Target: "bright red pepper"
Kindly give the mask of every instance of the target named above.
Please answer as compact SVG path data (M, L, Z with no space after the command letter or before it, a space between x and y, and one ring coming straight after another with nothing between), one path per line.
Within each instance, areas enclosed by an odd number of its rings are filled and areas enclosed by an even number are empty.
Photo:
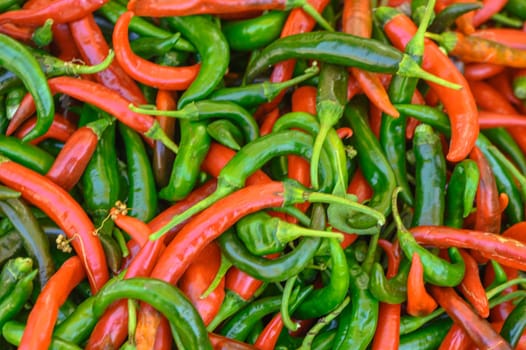
M30 312L25 330L18 348L27 350L40 349L47 349L51 343L53 329L57 320L60 306L64 303L71 292L86 276L82 261L78 256L74 256L65 261L57 271L52 276L48 281L40 293Z
M60 141L64 143L69 139L76 130L76 126L66 118L59 114L55 114L53 121L49 129L41 136L37 138L30 141L29 144L37 144L47 139L52 139ZM18 128L17 132L15 134L16 137L21 139L34 129L34 128L37 123L37 117L32 117Z
M453 64L451 60L430 40L426 40L422 66L425 70L442 78L461 85L463 89L456 91L446 88L433 83L428 83L432 90L438 97L447 111L451 124L451 134L450 147L447 156L448 160L454 162L464 159L469 153L475 144L479 132L477 107L469 86L462 74ZM417 28L415 24L406 15L400 14L393 17L389 22L384 25L384 30L394 46L401 50L405 49L406 45L416 32Z
M2 157L0 164L0 182L13 189L22 193L23 198L40 209L64 231L84 266L91 288L94 293L100 289L109 278L107 264L102 246L98 238L94 235L95 227L79 203L74 200L71 195L49 179L23 166Z
M161 89L170 90L186 90L194 80L199 71L200 64L195 64L191 66L176 67L164 66L146 60L138 56L133 52L129 43L128 33L128 27L130 22L134 15L130 10L120 16L115 25L113 32L113 45L117 61L127 74L134 79L146 85Z
M412 257L411 266L408 276L407 283L407 312L413 316L424 316L429 314L436 309L437 305L435 301L427 292L425 288L423 264L418 253L414 253Z

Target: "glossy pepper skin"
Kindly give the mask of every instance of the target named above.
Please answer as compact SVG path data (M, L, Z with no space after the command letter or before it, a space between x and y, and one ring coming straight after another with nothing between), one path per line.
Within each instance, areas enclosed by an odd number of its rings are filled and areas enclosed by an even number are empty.
M180 348L197 349L212 349L205 327L201 318L188 299L175 287L163 281L149 278L139 277L132 278L118 281L102 289L98 294L93 305L94 316L99 317L111 303L119 299L126 298L138 299L151 305L161 312L168 318L172 332L177 343Z

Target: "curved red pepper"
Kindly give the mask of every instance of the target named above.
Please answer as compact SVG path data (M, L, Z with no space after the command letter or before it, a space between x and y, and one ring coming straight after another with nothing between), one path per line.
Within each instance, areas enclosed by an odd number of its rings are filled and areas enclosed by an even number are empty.
M194 80L199 71L200 64L196 64L191 66L179 67L163 66L144 59L138 56L133 52L129 43L128 34L128 27L130 22L134 15L130 10L120 16L115 25L113 32L113 45L115 52L115 57L124 71L132 78L146 85L161 89L170 90L186 90Z
M94 233L95 227L81 206L66 191L46 177L3 157L0 161L0 182L13 189L22 193L23 198L40 209L63 230L67 237L71 239L71 243L77 254L81 259L87 274L93 294L105 284L109 277L105 256L101 243Z
M82 261L78 256L74 256L65 261L57 271L52 276L48 281L40 293L29 314L26 327L18 349L30 350L39 349L47 349L51 343L53 329L57 320L60 306L64 303L71 292L86 276Z
M475 144L479 132L478 121L478 110L469 86L462 74L454 65L450 59L444 54L440 50L436 44L429 40L426 40L422 66L425 70L442 78L448 81L462 85L462 90L455 91L433 83L428 83L431 88L438 96L447 111L451 124L451 134L450 147L447 156L448 160L454 162L459 161L467 157L467 156ZM406 15L400 14L395 16L388 22L384 26L384 31L394 46L401 50L403 50L409 41L414 35L417 29L416 25Z
M432 311L436 309L437 305L435 301L427 292L425 288L423 264L418 253L414 253L412 257L411 265L407 281L407 312L413 316L422 316L429 315Z
M29 144L37 144L47 139L52 139L60 141L64 143L68 141L68 140L75 131L76 127L73 123L59 114L55 114L53 121L49 129L41 136L37 138L30 141ZM22 139L32 130L33 130L37 122L37 117L32 117L27 121L19 128L15 134L16 137Z
M102 62L109 52L109 47L100 28L97 24L92 14L90 14L74 22L69 23L70 29L82 59L87 64L93 65ZM117 92L128 101L138 105L147 103L147 101L137 84L126 74L117 61L113 61L108 68L95 74L97 81L108 88Z

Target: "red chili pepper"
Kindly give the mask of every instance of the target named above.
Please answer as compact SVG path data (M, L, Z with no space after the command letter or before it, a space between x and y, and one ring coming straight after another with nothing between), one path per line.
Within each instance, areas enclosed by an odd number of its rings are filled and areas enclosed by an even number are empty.
M91 104L105 111L136 131L152 138L158 138L164 142L166 138L159 126L154 117L147 115L134 112L129 108L129 102L117 92L95 82L64 76L53 78L48 80L49 86L53 94L60 93L65 94L83 102ZM33 113L34 107L33 99L30 94L26 94L8 127L9 133L16 129L20 123Z
M401 310L401 304L390 304L381 302L379 308L378 323L372 345L372 350L396 350L399 346L400 320ZM393 243L383 239L379 239L378 244L384 251L386 253L388 260L388 266L386 274L386 278L392 278L397 274L399 265L401 260L401 251L397 242Z
M281 314L279 311L266 325L264 329L262 330L255 343L254 346L260 350L272 350L274 349L284 325L282 319Z
M341 127L336 130L337 134L340 139L346 139L352 137L353 133L353 131L351 128L345 127Z
M249 344L244 343L213 333L209 333L208 335L211 342L213 346L214 350L257 350L257 348Z
M286 0L267 0L263 1L259 0L247 1L229 1L227 2L215 0L190 0L178 1L156 0L137 0L130 3L128 7L140 16L164 17L169 16L180 16L202 14L223 14L253 11L276 10L285 10L290 6L290 2Z
M290 13L282 29L280 37L284 37L296 34L308 32L312 31L316 24L315 20L300 8L295 8ZM282 82L290 79L293 75L296 61L292 59L283 61L275 65L271 74L270 79L271 82ZM267 113L271 110L277 107L285 95L285 90L272 101L259 107L256 113L256 118ZM316 11L321 13L330 1L328 0L309 0L309 2Z
M280 113L279 108L274 108L264 116L263 120L261 124L260 131L260 136L263 136L268 134L272 132L273 127L275 123L280 116Z
M109 52L109 47L100 28L95 21L94 17L90 14L74 22L68 23L78 49L84 62L91 65L102 62ZM128 101L139 105L148 103L137 84L124 71L120 66L117 61L113 61L107 69L95 74L96 79L103 85L117 92Z
M526 115L520 114L512 114L498 113L481 110L479 113L479 125L481 129L493 128L500 127L510 128L519 127L526 127Z
M35 145L47 139L54 139L60 141L64 143L69 139L76 130L76 126L66 118L59 114L55 114L53 121L49 129L41 136L37 138L30 141L29 143ZM32 130L33 130L37 122L37 117L32 117L18 128L17 132L15 134L16 137L21 139L25 136Z
M476 30L475 29L472 22L475 14L474 11L469 11L456 19L455 23L460 31L465 34L468 35L474 32ZM471 0L467 1L463 0L457 0L453 2L459 3L457 2L476 2L476 0Z
M32 42L32 36L35 28L15 25L11 23L4 23L0 25L0 33L5 34L13 38L28 44Z
M46 176L58 185L67 191L71 190L79 181L90 159L96 148L100 134L100 130L95 129L94 127L85 126L78 129L70 136L57 156L52 166L48 171Z
M502 65L500 65L489 63L470 63L465 65L464 70L464 75L466 79L471 80L484 80L494 76L502 72L506 67Z
M476 314L464 300L460 298L453 288L449 287L439 287L431 285L430 290L433 297L437 300L438 304L444 308L449 316L459 325L463 328L470 337L475 345L487 349L507 349L511 350L511 348L501 336L491 327L489 323Z
M441 35L433 35L432 38L436 38L441 42L448 53L458 58L465 62L474 62L498 64L518 68L522 68L526 67L526 54L524 50L518 49L476 36L464 35L458 32L447 32Z
M458 324L454 323L443 340L438 350L468 350L473 348L473 344L471 340L464 330Z
M125 340L127 335L127 319L128 315L127 302L122 302L110 307L98 322L89 339L86 349L88 350L103 349L110 346L117 349ZM181 223L170 231L165 240L148 241L140 250L128 266L125 278L144 276L149 276L153 267L157 261L165 246L163 242L169 239L179 231L185 223ZM203 185L192 192L183 200L179 201L159 214L148 223L150 233L155 231L162 227L169 221L172 216L182 212L207 196L215 190L216 184L216 180L209 180Z
M504 95L507 99L515 108L519 108L524 107L521 101L515 94L513 90L513 78L518 74L522 73L526 76L526 69L521 69L515 70L507 69L501 73L489 79L489 83L493 86ZM520 110L524 113L524 109Z
M95 227L81 206L64 190L49 179L23 166L2 157L0 165L0 182L17 191L21 192L23 198L40 209L61 228L70 240L77 254L81 259L87 274L91 288L94 293L104 285L108 279L108 270L103 249L99 239L94 235Z
M516 110L500 92L487 83L480 81L473 81L469 83L472 87L473 95L477 104L481 109L485 109L492 112L514 115L518 114ZM507 129L519 146L523 152L526 152L526 127L513 127Z
M110 213L109 214L116 226L125 232L134 240L138 242L140 247L143 247L149 240L149 236L152 232L150 228L147 224L140 220L134 217L127 215L127 208L121 208L116 206L110 209ZM125 204L119 203L123 205Z
M25 330L18 348L27 350L40 349L47 349L51 343L53 329L57 320L60 306L64 303L71 292L86 276L82 261L78 256L74 256L65 261L57 271L51 277L45 285L39 295L29 314Z
M377 139L379 139L381 125L382 117L382 111L371 102L370 104L369 111L369 125Z
M435 301L427 292L425 288L423 264L418 254L414 253L412 257L411 265L407 281L407 302L406 309L409 314L413 316L422 316L429 315L432 311L436 309L437 305Z
M347 189L347 193L352 194L356 196L358 202L362 202L372 197L373 194L372 189L359 168L355 172L351 180ZM358 237L358 235L350 234L345 234L344 239L341 243L341 245L344 249L352 244Z
M483 7L475 12L473 19L473 25L476 27L480 26L483 23L489 20L493 15L498 13L503 9L507 2L507 0L483 0Z
M428 83L432 90L437 95L447 111L451 124L451 134L450 147L447 156L448 160L454 162L464 159L469 153L475 144L479 132L477 107L468 84L463 76L448 57L442 53L436 44L426 39L422 67L427 71L451 82L459 84L463 87L460 91L455 91L432 83ZM384 25L384 31L394 46L402 51L416 32L417 28L415 24L406 15L400 14L393 17L389 22Z
M371 4L370 0L346 0L343 5L342 26L342 31L346 33L366 38L370 38L372 34L372 21ZM378 108L385 113L394 117L398 117L399 113L393 106L385 89L377 75L357 68L351 67L349 70L359 84L362 90L368 97L371 102Z
M459 292L470 302L474 309L481 317L486 318L489 316L489 302L485 292L485 290L481 280L477 261L467 252L463 250L459 250L463 258L465 264L466 270L464 278L458 287Z
M184 90L188 88L199 72L200 64L195 64L191 66L176 67L164 66L151 62L138 56L133 52L129 43L128 34L129 36L128 27L130 22L134 15L130 10L121 15L115 24L113 32L113 44L116 58L120 65L129 76L138 81L146 85L161 89L170 90Z
M102 6L108 0L90 0L76 1L72 2L68 0L57 0L48 3L41 7L28 9L21 9L9 11L0 14L0 23L8 23L32 26L42 26L47 19L53 19L54 23L67 23L78 20L90 14Z
M526 245L517 240L504 237L493 233L464 229L459 229L442 226L420 226L409 229L419 244L435 246L439 248L443 248L456 247L460 248L473 249L478 251L487 258L493 259L503 265L515 268L521 270L526 268Z
M205 298L200 297L206 291L210 284L214 279L219 270L221 263L221 252L218 245L213 242L206 246L191 264L180 279L178 285L182 292L187 296L199 313L205 325L209 324L217 314L225 296L224 282L224 276L216 288Z
M74 39L68 25L66 24L57 24L52 25L53 36L53 40L51 44L51 50L56 56L65 61L69 61L80 58L80 53L74 42Z
M281 206L285 198L281 195L284 191L284 185L280 182L271 182L266 184L249 186L239 190L213 204L190 220L174 238L166 248L151 273L150 277L161 279L170 283L176 283L189 265L208 243L216 238L240 218L251 213L267 208ZM141 308L136 335L150 339L146 344L152 344L154 337L155 329L150 328L161 315L152 308Z
M501 43L501 44L516 48L522 49L526 49L526 32L518 29L508 28L485 28L478 30L471 35L475 36L480 37L485 39Z
M475 147L471 153L470 157L476 161L480 174L480 178L476 198L476 220L474 230L496 233L500 233L501 223L501 213L499 195L495 178L492 170L486 158L477 146Z

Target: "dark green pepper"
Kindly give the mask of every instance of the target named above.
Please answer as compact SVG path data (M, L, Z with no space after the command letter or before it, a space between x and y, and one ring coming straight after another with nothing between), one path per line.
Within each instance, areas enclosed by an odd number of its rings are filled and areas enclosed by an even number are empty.
M429 32L437 33L441 33L445 31L454 24L455 20L464 14L481 8L482 4L475 2L466 2L464 3L454 3L446 7L437 14L428 29Z
M32 259L24 257L16 257L8 260L2 267L0 274L0 284L2 287L0 290L0 302L11 293L11 292L15 287L18 281L31 272L33 267L33 263Z
M396 276L390 279L386 278L383 268L379 263L374 263L371 270L369 285L369 288L373 296L383 303L400 304L406 301L407 297L407 279L410 267L410 263L406 258L401 262L399 270Z
M455 165L449 180L446 193L446 202L444 222L446 226L460 228L463 226L463 220L471 213L477 190L480 176L479 169L474 161L470 159L465 159Z
M438 320L414 332L401 336L400 339L399 349L410 350L428 350L437 349L448 332L453 322L449 319Z
M434 131L428 124L419 124L415 130L413 141L413 152L415 156L415 205L412 226L434 225L439 226L443 224L443 220L445 208L446 163L439 136Z

